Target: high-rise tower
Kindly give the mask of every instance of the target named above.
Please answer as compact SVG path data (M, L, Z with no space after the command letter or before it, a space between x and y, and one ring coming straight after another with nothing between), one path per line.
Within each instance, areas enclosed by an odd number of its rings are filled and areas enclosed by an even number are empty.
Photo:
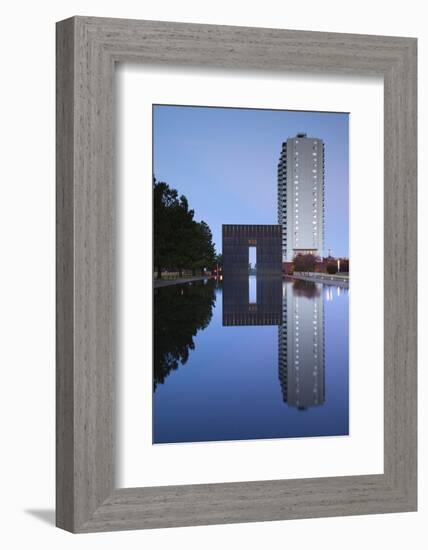
M282 227L282 254L283 262L291 262L296 254L303 253L311 253L317 256L323 256L324 244L324 141L318 138L311 138L304 134L297 134L296 138L290 138L283 143L278 166L278 222Z

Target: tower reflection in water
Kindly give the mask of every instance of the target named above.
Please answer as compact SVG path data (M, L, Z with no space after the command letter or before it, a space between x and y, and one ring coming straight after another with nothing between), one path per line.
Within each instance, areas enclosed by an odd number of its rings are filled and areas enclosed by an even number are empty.
M223 326L278 325L278 372L283 401L291 407L303 410L324 404L325 399L325 361L324 338L324 313L322 292L315 283L303 281L283 281L281 277L267 276L227 277L223 283Z
M322 405L325 400L325 360L324 337L324 313L322 293L315 283L295 280L292 284L284 284L282 300L283 308L283 321L278 330L278 347L279 377L284 402L293 407L304 410L310 407Z

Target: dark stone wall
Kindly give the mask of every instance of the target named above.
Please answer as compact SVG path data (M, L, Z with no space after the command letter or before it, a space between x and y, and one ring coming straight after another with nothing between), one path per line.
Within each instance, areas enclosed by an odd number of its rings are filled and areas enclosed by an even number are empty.
M257 250L257 275L272 275L281 274L282 270L282 229L280 225L222 225L222 240L223 270L224 276L231 275L241 275L248 274L249 252L249 247L255 246Z

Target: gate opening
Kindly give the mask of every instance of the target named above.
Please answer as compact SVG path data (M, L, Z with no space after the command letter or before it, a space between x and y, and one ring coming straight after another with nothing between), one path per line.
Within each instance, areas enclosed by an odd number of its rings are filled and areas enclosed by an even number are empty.
M250 246L249 249L249 273L250 275L254 275L256 274L257 264L257 250L256 246Z
M257 304L257 284L256 280L257 260L257 250L255 246L250 246L249 249L249 299L249 304Z

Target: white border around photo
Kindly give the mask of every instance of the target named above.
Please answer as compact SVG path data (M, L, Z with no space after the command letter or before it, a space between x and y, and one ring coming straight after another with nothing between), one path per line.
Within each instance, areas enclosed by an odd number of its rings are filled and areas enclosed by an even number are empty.
M365 78L292 74L286 77L269 74L257 76L237 72L207 71L123 65L116 71L118 99L116 136L118 189L118 284L117 431L117 461L116 483L118 487L151 486L369 474L383 473L383 82L378 78ZM152 131L152 107L154 103L350 112L350 252L351 274L350 305L350 436L158 445L152 445Z

